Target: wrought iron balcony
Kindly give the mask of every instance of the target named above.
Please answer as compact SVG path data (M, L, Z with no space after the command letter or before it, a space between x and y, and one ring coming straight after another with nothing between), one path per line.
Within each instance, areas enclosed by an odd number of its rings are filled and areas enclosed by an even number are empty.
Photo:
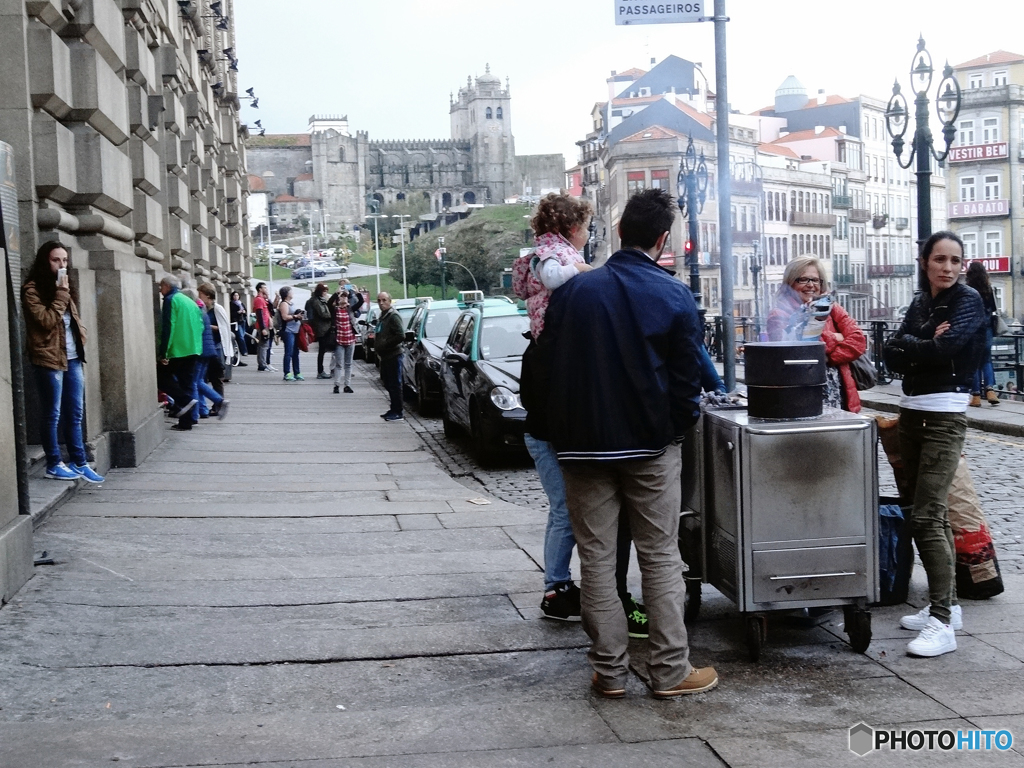
M894 265L870 265L868 268L868 278L874 278L891 277L895 274L894 269Z
M850 273L837 273L834 275L833 282L837 285L849 285L853 284L855 280L855 276Z
M805 212L807 211L790 211L790 223L794 225L807 226L834 227L836 222L836 217L832 214Z
M871 219L871 215L869 209L851 208L848 217L850 222L855 223L866 223Z
M731 180L731 193L735 195L746 196L760 196L763 189L763 183L758 180L747 180L733 177Z
M909 228L909 218L899 217L894 219L894 225L897 230L903 230Z
M907 277L912 276L916 273L916 266L912 264L898 264L893 266L895 276Z
M838 209L848 209L852 207L852 197L848 195L832 195L832 207Z
M889 218L888 214L874 214L871 221L873 228L880 229L884 227L888 224Z
M759 242L762 233L755 231L740 231L733 229L732 234L733 243L736 245L751 245L756 242Z

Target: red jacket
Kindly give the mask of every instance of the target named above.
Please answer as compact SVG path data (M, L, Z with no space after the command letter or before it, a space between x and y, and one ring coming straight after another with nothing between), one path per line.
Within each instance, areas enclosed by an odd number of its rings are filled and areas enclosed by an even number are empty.
M826 356L829 363L838 368L842 384L846 410L856 413L862 409L859 394L848 364L863 355L867 347L867 339L856 323L840 305L834 304L820 338L826 347ZM842 335L842 341L837 340L837 333Z

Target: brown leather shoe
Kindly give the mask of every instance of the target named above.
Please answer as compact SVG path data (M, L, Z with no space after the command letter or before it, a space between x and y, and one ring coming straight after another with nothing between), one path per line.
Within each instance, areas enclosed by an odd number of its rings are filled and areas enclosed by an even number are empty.
M970 407L981 407L981 399L980 395L972 395L969 404Z
M605 698L621 698L625 696L626 692L624 688L606 688L602 686L597 672L594 672L592 679L592 689L599 695Z
M678 696L705 692L717 687L719 680L718 675L713 667L693 668L688 676L677 685L666 690L651 689L653 694L656 698L670 698Z
M1000 400L996 392L991 389L988 389L986 395L987 402L993 406L997 406L1000 404Z

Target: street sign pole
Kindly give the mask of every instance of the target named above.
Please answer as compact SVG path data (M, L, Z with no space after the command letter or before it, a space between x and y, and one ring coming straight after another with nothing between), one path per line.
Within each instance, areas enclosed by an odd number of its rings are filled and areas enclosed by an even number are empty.
M673 2L652 2L648 0L613 0L616 25L714 22L716 85L716 131L720 249L722 344L724 368L724 382L729 392L735 388L735 331L733 315L733 289L735 277L735 266L732 250L731 188L731 176L729 144L729 105L727 91L726 16L725 0L713 0L714 16L706 16L708 0L677 0Z
M735 277L735 265L732 249L731 178L729 143L729 107L727 87L726 23L725 0L714 0L715 59L716 77L717 163L719 206L721 297L723 368L723 378L727 391L732 392L736 385L735 364L736 352L733 310L733 289Z

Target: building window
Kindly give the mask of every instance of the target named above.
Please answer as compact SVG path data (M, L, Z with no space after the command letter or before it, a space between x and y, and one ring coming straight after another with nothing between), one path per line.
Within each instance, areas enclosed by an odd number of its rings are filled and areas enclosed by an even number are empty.
M651 170L651 188L666 190L669 190L669 172L667 169Z
M991 258L1002 255L1002 231L990 231L985 233L985 258Z
M984 200L995 200L1000 199L1000 175L986 175L984 178Z
M992 285L993 298L995 302L998 312L1005 312L1004 306L1003 289L1002 286Z
M645 171L632 171L627 173L627 194L630 196L645 189Z
M489 120L490 119L492 119L492 109L491 107L487 107L485 111L485 118Z
M972 202L976 200L975 183L975 177L972 176L968 177L960 177L960 202Z
M983 122L982 136L984 144L996 143L1000 141L999 118L995 117L992 118L985 118Z
M496 118L500 120L503 119L503 108L500 106L496 108Z
M984 78L983 73L975 73L969 75L969 89L975 89L982 88L984 83Z
M1004 86L1008 84L1008 75L1007 71L999 71L993 73L993 86Z

